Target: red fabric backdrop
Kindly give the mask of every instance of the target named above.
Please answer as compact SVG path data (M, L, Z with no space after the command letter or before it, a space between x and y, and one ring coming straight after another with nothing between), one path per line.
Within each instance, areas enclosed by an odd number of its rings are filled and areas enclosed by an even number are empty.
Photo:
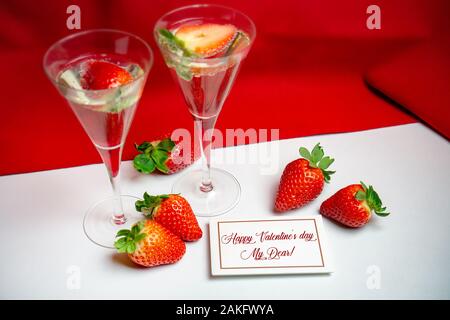
M258 33L255 44L243 66L217 123L217 128L280 128L280 137L285 138L326 133L353 131L414 122L414 118L375 95L364 85L363 74L367 68L427 38L448 32L448 1L408 0L302 0L268 1L258 0L204 1L224 4L242 10L254 20ZM147 40L154 50L156 59L127 140L123 159L130 159L134 155L133 144L179 127L192 128L191 119L181 95L169 75L152 37L152 27L160 15L176 7L193 3L192 1L159 0L45 1L3 0L0 4L0 84L4 98L1 105L0 128L0 174L6 174L58 168L101 162L99 157L70 109L45 77L42 68L42 58L45 51L56 40L75 31L66 30L66 7L72 3L81 7L81 26L83 30L101 27L121 29L137 34ZM370 31L366 27L366 7L375 3L382 8L382 29Z

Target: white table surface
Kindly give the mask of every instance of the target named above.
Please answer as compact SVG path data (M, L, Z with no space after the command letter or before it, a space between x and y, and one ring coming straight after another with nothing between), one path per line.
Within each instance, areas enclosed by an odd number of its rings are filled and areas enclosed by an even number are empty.
M304 208L284 214L288 217L317 214L321 202L343 186L362 180L375 186L391 213L387 218L373 217L371 223L359 230L349 230L324 218L324 224L334 264L334 273L327 275L308 275L211 277L208 249L208 231L199 242L187 244L187 253L181 261L173 265L144 269L135 268L126 257L92 244L83 233L82 218L87 208L95 202L111 194L104 165L96 165L0 177L0 235L2 252L0 266L0 299L18 298L35 299L55 298L72 299L272 299L331 299L450 298L450 143L419 123L362 132L308 137L261 144L214 150L214 156L221 160L222 154L236 151L248 153L255 148L269 147L276 173L262 175L258 164L220 164L221 168L228 170L238 178L242 186L242 198L238 206L223 217L271 217L274 196L282 169L290 161L298 156L298 146L303 145L311 147L319 140L328 154L337 158L334 167L337 172L318 199ZM123 193L139 196L145 191L155 194L170 192L172 183L178 176L147 176L136 174L129 161L122 164L123 176ZM80 272L80 289L67 288L70 266L76 266ZM379 276L379 288L372 289L366 285L373 269ZM207 231L207 218L198 218L203 230Z

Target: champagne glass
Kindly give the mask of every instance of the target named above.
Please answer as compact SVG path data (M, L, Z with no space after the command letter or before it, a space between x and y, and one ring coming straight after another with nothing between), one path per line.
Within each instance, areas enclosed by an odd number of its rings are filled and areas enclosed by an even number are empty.
M238 180L231 174L223 170L211 168L210 155L213 130L219 114L237 75L241 61L247 56L256 34L254 23L244 14L231 8L217 5L202 4L178 8L162 16L157 22L154 29L154 34L159 47L167 65L184 96L188 108L194 119L197 134L194 138L198 140L201 147L202 169L189 172L178 179L173 186L172 192L181 194L188 199L196 215L209 217L220 215L234 208L240 199L241 190ZM235 30L233 36L225 48L216 54L207 57L189 52L189 40L194 42L205 35L204 29L209 37L218 37L229 30ZM188 30L192 25L198 32L189 34L186 39L180 39L180 29Z
M103 247L114 248L115 235L119 229L128 228L143 216L135 210L134 203L136 198L120 194L119 177L122 149L149 72L153 62L153 54L148 44L137 36L117 30L98 29L76 33L60 40L51 46L45 54L43 63L45 72L60 93L66 100L99 153L107 169L113 192L113 196L97 203L90 208L86 214L83 222L84 230L89 239Z

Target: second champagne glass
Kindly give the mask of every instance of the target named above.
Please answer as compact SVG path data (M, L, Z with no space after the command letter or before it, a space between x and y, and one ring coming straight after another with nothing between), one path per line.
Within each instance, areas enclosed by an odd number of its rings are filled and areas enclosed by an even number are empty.
M201 170L192 171L179 178L173 186L172 193L180 193L188 199L196 215L201 216L214 216L222 214L232 209L239 201L241 190L239 183L233 175L223 170L211 168L210 159L210 154L213 130L218 116L237 75L241 61L247 56L256 34L255 26L251 20L244 14L234 9L222 6L205 4L188 6L171 11L160 18L157 22L154 29L154 35L168 67L177 83L181 89L190 112L194 119L197 134L194 138L200 141L203 165Z

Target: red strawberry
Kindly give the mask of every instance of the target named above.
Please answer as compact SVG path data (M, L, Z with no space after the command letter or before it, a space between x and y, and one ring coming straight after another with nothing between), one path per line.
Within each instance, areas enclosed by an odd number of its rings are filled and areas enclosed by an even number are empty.
M170 138L163 138L163 139L150 142L145 141L139 145L135 144L137 151L141 153L134 158L133 165L136 170L142 173L149 174L155 171L155 169L165 174L172 174L180 171L192 164L196 160L194 147L191 143L189 154L186 154L182 143L176 143Z
M129 258L135 263L147 267L174 263L180 260L184 254L186 250L185 244L180 238L164 227L156 222L151 220L138 222L129 230L124 229L119 231L115 237L120 238L115 242L115 246L120 253L128 253Z
M389 213L385 212L386 208L382 206L382 202L378 195L372 186L367 187L362 181L361 184L356 184L350 185L340 190L321 204L320 213L324 216L330 218L350 227L360 227L366 224L371 217L372 210L378 215L383 217L389 215Z
M306 148L301 147L299 151L302 158L293 161L286 166L281 178L275 202L275 211L281 212L298 208L308 203L316 198L321 192L325 182L329 182L330 176L335 172L326 170L335 160L327 156L324 157L324 152L319 143L313 148L311 154Z
M151 196L147 193L144 193L144 199L136 201L136 210L143 213L168 229L185 241L196 241L202 237L202 231L199 226L196 218L189 203L182 196L175 194L167 195Z
M190 25L181 26L175 33L176 38L182 42L184 46L188 51L203 57L209 57L221 52L229 46L234 39L238 32L236 27L230 24L226 24L222 25L220 24L206 23L208 24Z
M99 90L111 88L123 85L128 83L133 80L132 76L124 69L117 65L113 63L108 62L99 60L89 60L83 64L83 69L81 73L81 84L84 89L91 90Z

